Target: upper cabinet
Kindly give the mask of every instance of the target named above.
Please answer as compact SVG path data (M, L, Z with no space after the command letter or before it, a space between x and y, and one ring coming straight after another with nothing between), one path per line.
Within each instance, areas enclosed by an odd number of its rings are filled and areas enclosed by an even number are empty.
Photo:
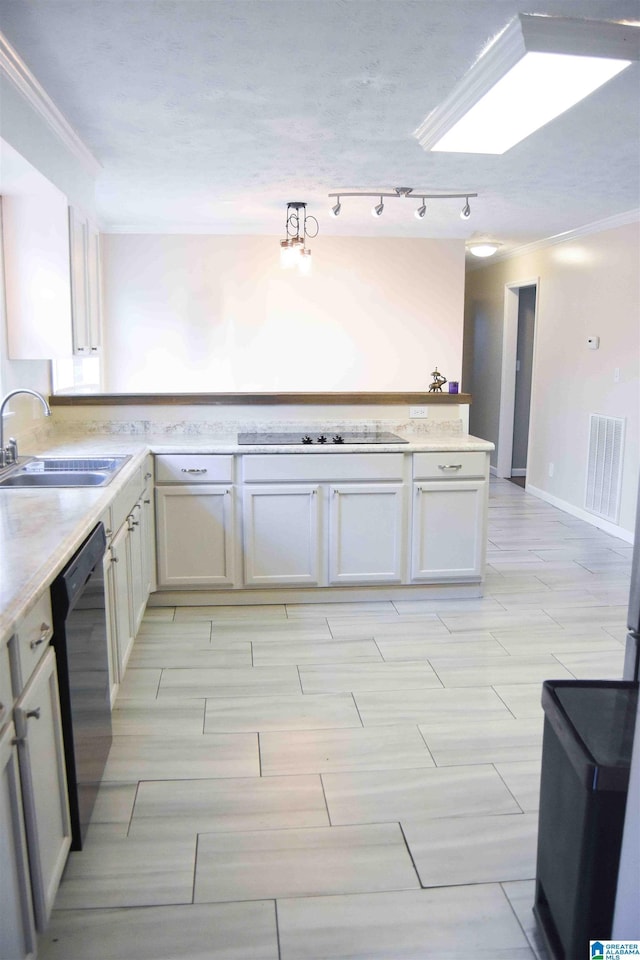
M67 197L41 174L7 143L0 140L0 190L2 197L2 229L7 315L9 357L16 359L50 359L68 357L72 355L71 294Z
M101 315L99 231L80 210L68 206L67 197L8 144L0 138L0 192L2 199L2 245L4 262L9 356L13 359L58 359L97 356L100 346Z
M73 348L74 355L82 357L98 355L101 343L100 256L99 233L95 225L76 208L69 206L69 228L71 279Z

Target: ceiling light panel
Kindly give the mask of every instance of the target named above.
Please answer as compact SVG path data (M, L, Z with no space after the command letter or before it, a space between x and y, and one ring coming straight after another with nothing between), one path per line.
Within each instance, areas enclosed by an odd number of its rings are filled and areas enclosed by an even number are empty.
M640 57L640 28L634 25L520 14L493 42L442 105L432 112L414 134L426 151L501 154L581 100Z

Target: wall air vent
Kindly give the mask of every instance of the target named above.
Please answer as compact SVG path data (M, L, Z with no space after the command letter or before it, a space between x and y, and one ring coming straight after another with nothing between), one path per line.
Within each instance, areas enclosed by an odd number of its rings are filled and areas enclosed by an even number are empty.
M620 496L625 419L590 414L590 423L585 506L586 510L604 519L617 523L619 518Z

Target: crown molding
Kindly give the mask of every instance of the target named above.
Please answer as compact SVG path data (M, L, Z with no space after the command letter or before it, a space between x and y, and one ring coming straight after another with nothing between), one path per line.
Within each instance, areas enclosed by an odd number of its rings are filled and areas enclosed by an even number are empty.
M496 263L513 259L533 253L545 248L577 239L581 237L634 223L640 223L640 209L635 208L607 218L589 223L565 232L506 250L482 261L476 259L468 261L467 272L473 272L479 269L486 268Z
M89 150L21 58L9 43L4 35L0 32L0 73L26 100L70 152L93 176L99 172L102 166Z

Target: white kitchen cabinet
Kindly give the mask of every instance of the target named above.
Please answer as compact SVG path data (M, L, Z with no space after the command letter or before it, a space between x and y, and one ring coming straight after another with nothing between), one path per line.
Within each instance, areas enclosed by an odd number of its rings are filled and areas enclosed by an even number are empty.
M404 534L403 483L361 484L346 483L329 485L329 583L333 585L400 582L402 578L402 563L405 539Z
M110 560L107 565L107 588L111 613L110 626L113 633L111 640L115 653L118 683L122 682L135 636L130 592L132 588L129 539L130 535L128 523L125 521L111 541L109 547Z
M145 486L140 501L140 520L142 563L143 593L143 612L150 594L155 588L156 577L155 572L156 563L155 534L155 521L153 475L150 469L144 473ZM150 464L152 458L148 458Z
M182 483L157 487L156 492L156 513L158 576L158 585L168 587L195 586L232 586L234 581L234 494L232 485Z
M155 583L153 564L155 533L152 511L152 459L150 455L144 465L136 470L114 501L103 519L107 531L108 545L104 560L111 677L111 699L113 704L120 683L123 679L132 646L143 616L150 591Z
M414 482L412 537L412 579L419 581L442 581L480 578L483 572L486 543L486 518L487 480L454 479Z
M99 353L101 343L100 246L98 229L80 211L73 207L69 207L69 230L72 312L73 355L84 357L95 356Z
M34 910L37 929L42 930L46 928L71 843L71 834L55 654L50 646L14 705L14 720L19 761Z
M72 357L71 291L67 197L5 141L0 139L0 192L2 196L2 240L7 318L8 355L13 359L51 359Z
M24 960L35 957L36 942L25 831L22 809L22 801L17 749L13 743L15 732L13 723L0 726L0 839L0 888L1 919L0 928L0 957L4 960Z
M243 493L244 559L245 583L251 586L294 585L318 585L320 578L320 558L321 536L319 500L320 484L272 484L246 484Z

